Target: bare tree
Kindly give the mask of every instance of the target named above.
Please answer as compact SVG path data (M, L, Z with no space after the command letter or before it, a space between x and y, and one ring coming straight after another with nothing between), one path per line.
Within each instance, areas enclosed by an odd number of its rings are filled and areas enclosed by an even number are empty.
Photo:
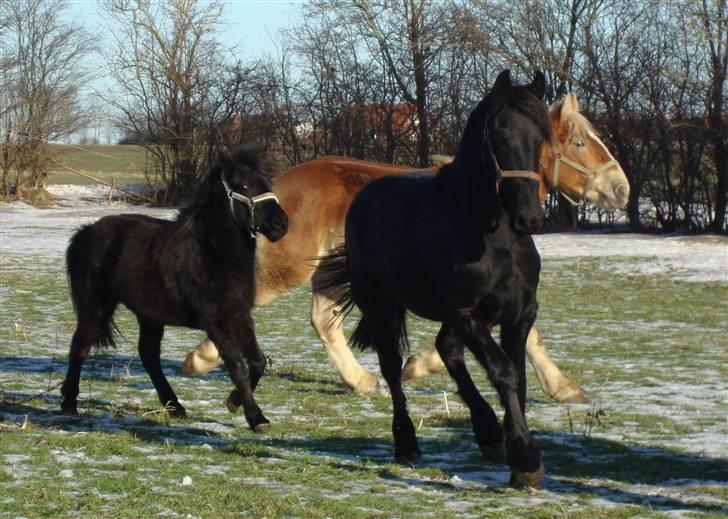
M688 2L688 8L692 10L693 16L700 22L696 24L700 43L705 50L709 64L708 74L709 82L707 109L707 119L713 142L713 156L717 176L714 217L711 226L712 230L722 232L726 230L726 210L728 191L728 121L726 90L728 65L728 3L724 0L702 0L698 3Z
M428 164L431 142L429 99L429 88L433 80L431 67L435 59L448 45L447 18L450 2L429 2L425 0L405 0L394 2L380 0L326 1L318 0L311 4L313 13L326 13L339 27L348 28L354 33L359 34L366 49L365 56L378 66L377 76L385 81L379 84L386 86L391 79L391 86L396 86L396 98L390 105L408 103L416 108L417 162L421 165Z
M131 136L149 152L153 159L147 174L151 185L163 185L166 189L163 203L176 203L190 195L200 174L206 169L215 148L228 135L225 127L242 106L250 71L227 54L216 37L220 27L223 4L217 1L179 0L158 3L145 0L106 0L102 5L109 19L111 33L116 44L108 58L111 75L118 88L118 95L106 99L123 114L119 124L124 133Z
M47 179L50 154L48 143L69 136L85 126L88 114L80 102L80 89L90 75L85 63L95 48L94 39L79 26L60 19L68 5L66 1L34 0L0 0L0 85L2 89L0 96L0 171L2 178L0 185L0 196L7 196L12 188L20 195L29 189L42 187Z
M475 29L482 34L481 40L494 46L490 59L502 67L513 68L522 73L531 74L533 70L539 69L545 73L551 87L547 100L551 102L572 90L576 82L575 68L580 57L584 35L583 29L589 9L597 5L598 0L552 0L548 2L535 2L531 0L492 0L484 1L472 0L473 8L480 20ZM550 226L573 228L577 226L577 214L570 201L556 194L547 200Z

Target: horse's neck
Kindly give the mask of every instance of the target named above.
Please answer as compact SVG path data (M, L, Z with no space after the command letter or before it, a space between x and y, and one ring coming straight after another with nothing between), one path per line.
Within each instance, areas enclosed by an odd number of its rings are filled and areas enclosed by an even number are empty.
M256 245L256 239L250 237L248 233L234 222L228 209L225 207L221 209L202 209L189 215L191 227L200 243L204 243L207 248L214 251L221 257L240 264L240 268L247 264L253 265Z

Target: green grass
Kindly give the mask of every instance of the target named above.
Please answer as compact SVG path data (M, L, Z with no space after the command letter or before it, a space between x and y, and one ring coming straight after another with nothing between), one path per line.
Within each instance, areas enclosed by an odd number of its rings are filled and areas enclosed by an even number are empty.
M255 312L257 335L272 363L255 396L273 425L269 434L251 433L241 415L230 415L223 403L232 386L223 371L197 379L179 376L180 360L202 338L200 332L167 328L163 345L163 366L190 416L185 420L170 420L161 410L154 391L135 354L136 323L132 315L122 310L117 320L122 333L117 350L95 352L83 368L79 419L60 416L58 386L63 377L73 318L61 260L30 259L5 253L0 258L0 481L0 517L141 517L176 514L197 517L454 517L663 517L667 511L681 511L685 516L722 517L728 508L728 455L702 455L702 449L728 433L725 417L728 285L677 282L667 276L614 275L614 265L638 261L633 258L546 261L542 278L539 326L550 352L562 368L580 381L593 401L587 406L566 406L547 401L529 370L528 420L543 451L547 472L546 489L535 495L507 488L508 467L483 461L473 440L467 410L454 394L454 384L443 374L405 388L424 457L417 469L392 464L391 403L387 396L356 397L342 387L308 322L308 289L302 288ZM437 326L413 319L411 332L414 349L430 345ZM490 403L497 400L482 370L469 358L474 380ZM356 354L369 369L377 369L373 354Z
M123 184L146 183L144 172L146 161L145 151L142 147L135 145L52 145L51 148L56 161L69 167L108 182L114 181ZM49 176L49 184L88 184L94 181L76 174L60 166L54 165Z

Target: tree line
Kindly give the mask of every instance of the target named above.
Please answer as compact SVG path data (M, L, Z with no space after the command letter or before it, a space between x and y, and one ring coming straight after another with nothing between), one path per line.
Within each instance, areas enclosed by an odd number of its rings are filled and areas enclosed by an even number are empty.
M311 0L301 5L301 18L275 37L276 52L246 61L224 47L219 36L226 13L222 2L193 0L99 0L107 27L103 52L104 74L114 87L97 95L104 111L118 114L115 123L126 139L148 150L147 175L151 184L164 186L166 203L177 203L189 194L220 146L251 141L274 152L282 168L328 153L425 167L433 154L453 154L469 112L502 69L509 68L524 80L538 67L551 81L550 103L572 90L627 174L632 188L627 214L630 229L697 232L726 230L726 192L728 188L728 120L726 74L728 63L728 7L725 0L646 0L639 2L607 0ZM91 118L77 87L89 77L89 57L100 45L85 29L61 21L64 3L45 0L0 0L0 194L44 183L48 167L47 142L75 133ZM586 219L609 222L613 214L592 214L583 207L574 216L555 195L547 204L583 224Z

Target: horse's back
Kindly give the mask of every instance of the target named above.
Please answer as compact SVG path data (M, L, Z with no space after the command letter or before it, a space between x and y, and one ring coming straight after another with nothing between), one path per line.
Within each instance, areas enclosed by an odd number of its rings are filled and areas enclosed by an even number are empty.
M345 216L352 201L366 184L379 178L409 171L413 168L369 162L340 156L324 156L295 166L278 176L274 182L274 191L290 220L288 232L282 239L275 243L264 242L259 245L256 255L257 260L256 281L257 285L256 304L264 304L281 294L309 280L316 269L317 259L343 242Z

